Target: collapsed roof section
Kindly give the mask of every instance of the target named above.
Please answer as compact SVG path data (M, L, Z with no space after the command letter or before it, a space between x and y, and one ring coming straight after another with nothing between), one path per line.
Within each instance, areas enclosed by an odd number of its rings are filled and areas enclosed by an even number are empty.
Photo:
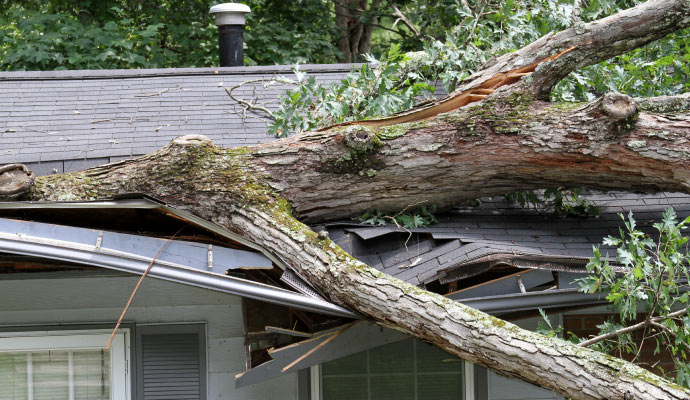
M618 214L632 211L639 229L653 235L653 223L659 220L664 209L672 205L682 219L690 214L690 196L676 193L638 194L612 192L605 194L587 194L585 198L600 207L601 215L597 217L578 217L558 218L531 208L525 208L506 202L503 198L483 199L479 206L458 208L438 217L438 222L426 227L404 229L392 224L381 226L362 225L348 221L332 223L326 226L332 238L347 251L364 262L388 274L491 312L502 311L495 300L489 305L484 300L496 296L513 296L513 302L522 294L533 293L548 290L572 290L576 288L573 280L585 273L584 267L592 253L592 246L601 244L604 237L611 235L618 236L622 221ZM505 301L503 311L534 308L541 305L562 306L572 305L577 296L562 294L560 303L552 303L555 293L549 292L550 299L537 302L530 300L521 305ZM601 245L602 254L615 254L615 250ZM588 304L595 300L580 296L581 301Z
M138 194L111 200L73 203L0 203L0 273L25 272L26 256L41 265L35 272L53 271L76 266L97 267L141 275L151 263L150 276L245 297L245 329L248 348L248 371L237 376L237 386L245 386L381 344L404 339L405 335L363 322L341 324L357 317L354 313L326 301L277 257L262 247L193 215ZM621 222L618 212L633 211L640 227L648 232L666 206L673 205L681 218L690 215L690 196L677 194L635 195L612 193L588 197L603 209L600 218L554 218L529 209L517 208L499 199L483 201L482 206L456 209L440 218L437 224L408 231L394 226L373 227L347 222L328 224L331 237L349 252L378 269L486 312L502 315L550 307L566 308L603 303L602 296L578 293L572 280L582 275L592 244L599 243L604 236L617 233ZM331 316L314 320L320 315Z

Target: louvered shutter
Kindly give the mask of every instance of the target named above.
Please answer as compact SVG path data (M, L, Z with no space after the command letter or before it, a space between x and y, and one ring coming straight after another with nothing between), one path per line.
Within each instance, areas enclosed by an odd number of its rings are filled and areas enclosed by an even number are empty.
M173 400L177 399L192 400L203 400L202 392L202 358L199 353L199 335L195 333L178 333L174 334L141 334L141 375L144 400Z

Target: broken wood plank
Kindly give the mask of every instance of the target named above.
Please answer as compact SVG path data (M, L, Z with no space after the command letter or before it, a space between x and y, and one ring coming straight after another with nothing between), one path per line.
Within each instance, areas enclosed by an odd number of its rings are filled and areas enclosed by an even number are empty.
M386 344L400 341L409 338L409 336L395 330L380 327L374 324L366 322L361 322L341 334L325 345L318 351L303 359L296 364L289 370L283 373L283 368L330 337L343 326L333 329L315 333L311 338L293 344L269 351L270 356L274 359L236 375L236 384L238 388L261 382L287 373L347 356Z
M336 338L359 322L360 321L355 321L346 325L339 330L334 333L329 337L307 352L305 353L282 369L281 372L285 372L318 350Z
M314 335L311 333L298 331L290 329L271 326L266 326L265 328L267 332L269 332L286 335L291 336L310 338Z

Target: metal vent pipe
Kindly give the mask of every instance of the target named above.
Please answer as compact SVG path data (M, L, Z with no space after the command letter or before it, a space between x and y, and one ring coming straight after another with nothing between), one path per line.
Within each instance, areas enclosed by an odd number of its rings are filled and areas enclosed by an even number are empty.
M223 3L210 8L210 14L215 15L215 22L218 27L220 67L244 66L243 49L243 34L245 22L245 15L251 11L249 7L243 4L235 3Z

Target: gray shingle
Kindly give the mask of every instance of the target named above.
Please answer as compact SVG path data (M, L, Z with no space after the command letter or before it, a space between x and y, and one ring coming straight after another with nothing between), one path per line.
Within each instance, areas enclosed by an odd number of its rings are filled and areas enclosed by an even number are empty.
M77 171L100 165L105 164L109 162L109 158L87 158L89 159L64 161L64 172L70 172Z
M62 161L85 157L89 158L116 157L150 151L167 143L175 137L191 133L208 135L217 145L232 146L262 143L273 139L266 135L267 123L251 119L242 120L239 107L228 97L225 89L251 79L291 74L289 66L259 67L159 69L151 70L7 72L0 72L0 132L11 129L13 137L1 136L0 165L11 162ZM300 67L324 83L341 79L351 69L351 65L317 65ZM271 107L276 107L276 98L288 87L276 85L263 93ZM237 91L239 96L252 96L254 88L247 84ZM102 139L118 141L120 146L112 147L112 153L101 143ZM96 130L100 136L91 136ZM68 136L70 144L64 146ZM69 147L80 146L78 150Z
M607 194L595 193L587 197L601 206L603 214L597 218L560 218L537 213L533 210L520 209L504 202L499 198L491 200L491 213L486 212L486 202L479 207L466 207L438 216L439 222L426 228L412 229L419 235L427 234L433 238L436 247L419 254L420 262L412 267L400 269L399 265L410 261L409 252L402 248L386 252L387 260L404 260L399 264L386 262L385 272L415 284L435 279L441 271L480 261L487 256L500 254L509 255L531 254L557 258L568 257L587 258L592 255L592 246L600 244L603 238L610 234L617 235L623 220L615 213L621 210L632 210L640 230L653 234L654 230L651 224L660 219L663 209L670 205L675 207L681 219L690 215L690 195L675 193L662 193L638 195L613 192ZM371 227L357 226L347 223L342 228L354 232L367 244L377 243L387 240L385 235L401 231L395 226ZM602 253L615 254L615 250L601 246Z

